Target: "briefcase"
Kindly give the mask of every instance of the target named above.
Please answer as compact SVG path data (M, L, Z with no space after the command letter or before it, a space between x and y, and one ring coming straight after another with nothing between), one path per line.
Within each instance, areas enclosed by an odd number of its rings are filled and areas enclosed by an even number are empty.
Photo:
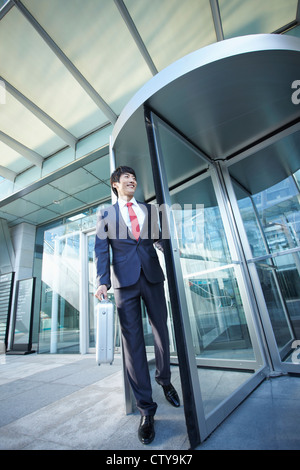
M96 307L97 322L96 339L96 362L100 365L106 363L112 364L114 357L114 307L113 303L107 300L101 300Z

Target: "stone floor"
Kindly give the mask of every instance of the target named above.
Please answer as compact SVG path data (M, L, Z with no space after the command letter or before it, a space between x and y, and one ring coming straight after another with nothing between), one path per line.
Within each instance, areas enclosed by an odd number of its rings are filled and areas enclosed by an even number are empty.
M156 438L148 447L144 446L137 440L137 429L139 422L139 412L128 415L124 414L123 380L121 359L116 357L113 365L96 365L95 358L91 355L60 355L32 354L24 356L8 356L1 354L0 359L0 450L147 450L184 451L190 449L186 429L183 408L175 409L166 402L161 389L153 379L153 395L159 406L155 420ZM263 382L214 432L197 450L294 449L300 449L300 377L280 376ZM181 396L180 381L177 367L174 367L172 381Z

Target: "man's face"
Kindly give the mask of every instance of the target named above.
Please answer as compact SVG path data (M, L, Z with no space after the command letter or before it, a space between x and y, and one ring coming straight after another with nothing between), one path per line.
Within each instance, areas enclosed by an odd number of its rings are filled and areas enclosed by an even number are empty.
M117 189L118 193L118 197L120 197L129 200L133 197L137 186L137 184L135 176L129 173L122 173L120 177L119 182L115 182L113 183L113 187Z

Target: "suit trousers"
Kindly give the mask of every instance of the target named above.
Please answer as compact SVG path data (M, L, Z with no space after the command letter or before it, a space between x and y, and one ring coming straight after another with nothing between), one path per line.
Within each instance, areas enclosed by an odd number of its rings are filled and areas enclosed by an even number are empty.
M167 310L164 291L164 286L163 282L155 283L148 282L142 270L140 277L137 283L131 286L120 288L114 290L116 304L120 322L122 336L123 350L125 362L128 378L136 400L137 407L142 415L154 415L158 405L152 400L152 389L146 353L143 329L141 307L141 298L143 299L147 310L148 318L152 328L154 344L156 371L155 375L157 382L164 386L170 384L170 362L169 339L167 324Z

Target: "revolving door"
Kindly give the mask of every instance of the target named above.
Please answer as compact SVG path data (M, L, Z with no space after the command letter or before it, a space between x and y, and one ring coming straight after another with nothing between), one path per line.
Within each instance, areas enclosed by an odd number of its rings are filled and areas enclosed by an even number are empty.
M297 217L300 193L295 181L290 202L279 203L280 209L287 203L292 209L286 212L287 222L279 222L274 214L274 204L270 206L268 219L273 225L266 225L265 208L256 202L257 195L287 178L294 178L300 166L299 144L300 112L290 102L278 108L276 116L270 112L270 123L265 121L266 112L288 99L282 85L290 80L295 72L293 64L300 51L299 42L261 36L246 38L239 46L231 40L208 47L182 59L152 79L134 98L123 111L115 127L111 143L111 166L128 165L135 169L138 182L137 199L157 204L166 238L164 257L167 280L167 297L170 301L170 329L175 334L171 346L172 365L179 368L187 429L192 448L200 443L267 377L288 372L300 372L299 364L290 360L297 340L296 320L291 319L291 311L295 319L299 294L299 251ZM274 248L274 224L281 224L289 245L281 244L285 252ZM252 101L239 93L241 83L253 91ZM290 275L296 276L293 293L285 286ZM217 89L212 86L216 76L223 76L223 85ZM270 91L267 86L275 75L278 89ZM296 150L280 157L283 144ZM265 101L252 104L258 88L257 97L266 96ZM254 81L252 71L256 61L260 66ZM293 274L285 272L286 258L293 269ZM262 56L268 59L268 67L261 67ZM258 246L263 246L266 251L259 251ZM257 168L262 170L257 179ZM269 153L272 157L272 175ZM262 129L266 137L262 141Z

